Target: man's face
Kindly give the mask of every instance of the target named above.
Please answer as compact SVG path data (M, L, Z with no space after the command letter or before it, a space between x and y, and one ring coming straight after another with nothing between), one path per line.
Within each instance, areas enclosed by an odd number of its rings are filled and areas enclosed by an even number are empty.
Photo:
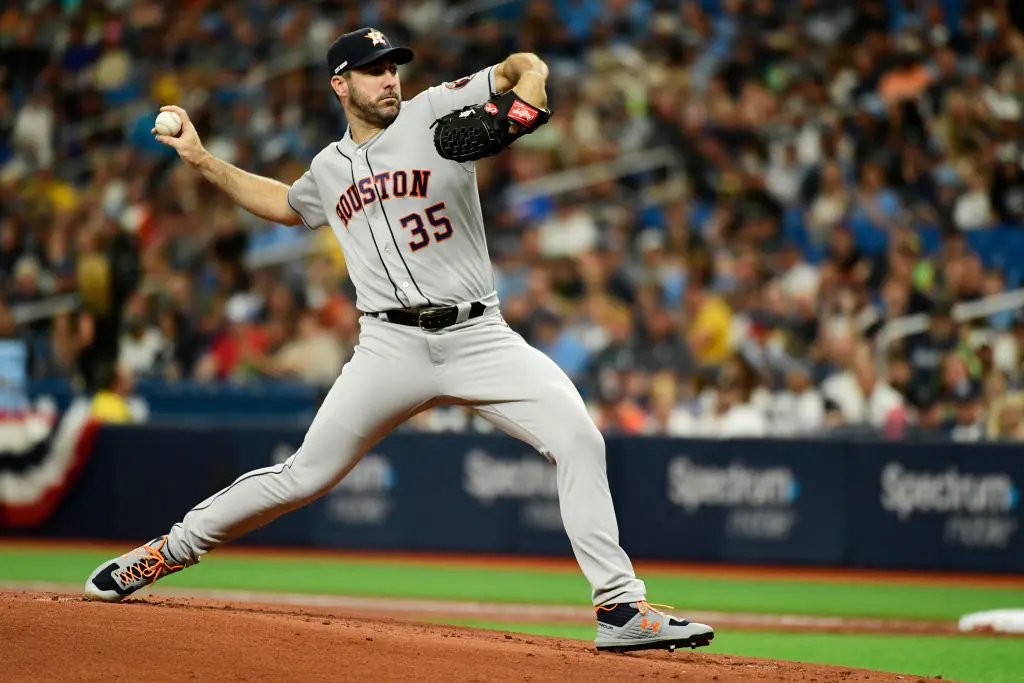
M672 321L668 314L659 310L651 318L649 324L649 332L654 339L661 340L669 338L672 332Z
M874 366L871 362L862 362L857 364L855 376L858 384L860 388L865 395L870 395L874 390L877 380L877 375Z
M396 64L388 60L383 60L360 69L349 72L348 78L344 79L348 94L346 106L366 123L383 128L391 124L398 116L401 106L401 88Z
M941 405L936 402L924 408L919 412L918 423L921 427L928 428L937 428L942 424L943 416Z
M38 280L35 271L28 271L17 275L15 282L15 290L26 295L33 295L37 293L38 289Z
M795 393L802 393L811 386L810 379L806 372L798 370L792 370L786 374L786 384L788 389Z
M980 415L980 404L977 400L962 401L956 405L956 419L959 424L964 425L968 425L976 423L979 419Z
M1000 431L1004 434L1012 434L1019 428L1022 421L1024 421L1024 413L1020 407L1012 404L1005 407L1000 415Z
M731 384L726 387L719 389L718 396L719 408L722 412L729 410L733 407L743 404L743 393L741 389L738 385Z
M904 387L909 385L912 375L912 371L910 365L902 359L891 364L889 368L889 379L891 384L900 387Z

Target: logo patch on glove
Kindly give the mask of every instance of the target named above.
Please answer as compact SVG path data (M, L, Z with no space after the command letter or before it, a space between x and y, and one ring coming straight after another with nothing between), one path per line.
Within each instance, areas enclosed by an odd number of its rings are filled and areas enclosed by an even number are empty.
M517 122L528 128L532 126L538 115L538 111L535 109L519 100L516 100L509 109L508 118Z
M435 120L430 127L434 132L435 149L441 158L459 162L473 161L496 155L520 138L546 123L550 117L550 112L522 101L512 90L495 94L487 101L450 112Z

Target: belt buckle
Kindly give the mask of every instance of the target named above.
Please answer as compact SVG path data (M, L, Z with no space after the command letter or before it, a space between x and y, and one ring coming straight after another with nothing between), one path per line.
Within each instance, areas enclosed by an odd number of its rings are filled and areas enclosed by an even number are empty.
M447 312L445 308L434 308L419 311L417 317L418 326L423 330L432 331L444 328L442 316Z

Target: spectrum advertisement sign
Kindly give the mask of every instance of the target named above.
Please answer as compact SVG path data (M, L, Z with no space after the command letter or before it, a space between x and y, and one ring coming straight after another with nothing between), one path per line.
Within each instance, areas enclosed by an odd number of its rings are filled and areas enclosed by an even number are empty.
M618 505L622 544L636 556L702 560L712 558L723 561L792 562L823 564L840 562L843 554L844 506L841 494L843 461L817 449L795 448L788 441L684 441L664 439L643 439L620 442L622 449L612 483Z
M1024 483L1024 459L1010 447L991 445L981 448L960 444L941 444L918 450L895 444L879 444L870 449L858 448L852 456L851 492L859 519L851 542L854 562L861 565L918 568L939 567L962 570L1007 571L1024 569L1024 542L1022 536L1021 488Z

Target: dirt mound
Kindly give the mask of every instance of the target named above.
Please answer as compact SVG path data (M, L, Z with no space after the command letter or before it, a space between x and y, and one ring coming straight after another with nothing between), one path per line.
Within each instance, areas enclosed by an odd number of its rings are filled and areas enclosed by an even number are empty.
M672 653L599 654L585 642L353 616L344 612L310 611L204 600L168 599L141 599L113 605L87 602L72 594L0 592L0 637L4 661L0 681L105 681L124 679L174 681L388 681L532 681L666 680L826 682L923 681L932 679L773 660L760 660L715 654L713 649Z

